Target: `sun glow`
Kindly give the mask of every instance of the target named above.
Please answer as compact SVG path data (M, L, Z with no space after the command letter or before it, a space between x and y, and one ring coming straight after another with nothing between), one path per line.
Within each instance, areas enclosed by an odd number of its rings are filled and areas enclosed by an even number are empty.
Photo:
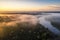
M0 11L28 11L33 10L31 11L35 10L38 10L39 6L36 6L36 5L24 2L11 2L7 1L9 2L1 2L0 5Z
M23 1L25 2L19 1L13 1L15 2L11 1L1 1L0 4L0 11L49 11L56 10L60 10L60 7L59 9L60 6L58 6L57 7L53 5L52 6L46 5L43 6L41 3L40 5L34 2L27 2Z

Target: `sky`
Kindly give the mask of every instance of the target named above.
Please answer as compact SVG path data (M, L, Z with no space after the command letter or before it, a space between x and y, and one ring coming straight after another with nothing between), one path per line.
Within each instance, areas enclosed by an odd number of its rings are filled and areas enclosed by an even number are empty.
M60 0L0 0L0 11L60 11Z

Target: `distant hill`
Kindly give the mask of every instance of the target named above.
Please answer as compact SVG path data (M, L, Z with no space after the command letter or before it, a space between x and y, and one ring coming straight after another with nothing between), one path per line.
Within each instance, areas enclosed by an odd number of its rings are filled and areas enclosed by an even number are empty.
M39 15L43 13L60 13L60 11L7 11L5 12L0 12L0 14L24 14L35 15Z

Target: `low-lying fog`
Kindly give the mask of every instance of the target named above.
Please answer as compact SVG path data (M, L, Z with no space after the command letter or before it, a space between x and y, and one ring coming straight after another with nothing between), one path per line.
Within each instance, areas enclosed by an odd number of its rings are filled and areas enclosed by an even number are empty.
M60 24L60 14L58 13L42 13L42 15L31 15L23 14L25 15L21 14L9 14L1 15L0 13L0 29L2 27L9 26L14 26L12 27L16 26L16 23L29 23L26 25L30 25L28 26L33 25L37 25L37 23L41 24L42 25L46 28L48 28L48 30L49 30L55 34L58 35L60 35L60 30L59 30L57 25L57 28L51 24L52 22ZM40 27L41 27L41 26L40 25ZM59 28L60 28L60 27L59 26ZM2 30L0 30L0 31L1 31Z

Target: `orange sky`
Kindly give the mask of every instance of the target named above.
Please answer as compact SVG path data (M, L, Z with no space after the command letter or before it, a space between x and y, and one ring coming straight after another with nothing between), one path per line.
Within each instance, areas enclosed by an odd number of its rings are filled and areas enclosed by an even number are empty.
M39 4L35 2L29 2L31 3L27 2L20 2L16 1L18 2L14 1L16 2L10 1L0 1L0 11L60 11L60 6L58 5L50 4L52 5L48 5L44 4L46 5Z

